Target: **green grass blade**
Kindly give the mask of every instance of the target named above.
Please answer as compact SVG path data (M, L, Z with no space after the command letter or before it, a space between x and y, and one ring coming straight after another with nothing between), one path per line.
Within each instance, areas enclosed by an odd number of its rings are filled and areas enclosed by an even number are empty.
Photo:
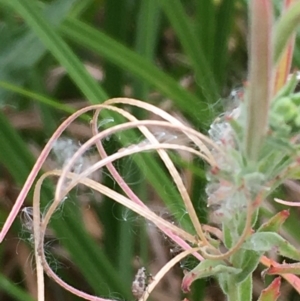
M1 65L0 72L0 79L12 82L19 85L24 85L24 83L30 82L28 76L31 72L44 57L47 52L46 48L32 31L29 31L26 25L21 26L17 18L14 18L14 22L7 20L3 23L3 27L1 30L0 64ZM69 0L63 1L58 0L50 2L52 4L40 5L42 8L41 13L46 20L50 23L52 27L57 27L67 15L74 2L79 0ZM4 101L9 102L7 94L0 94L0 98ZM8 6L10 13L9 15L13 16L14 14L9 6ZM4 3L8 5L9 2Z
M26 21L32 29L39 37L44 44L51 52L56 59L64 66L71 77L91 103L98 103L108 98L107 95L99 85L91 76L79 60L74 54L69 47L44 18L34 2L26 0L11 0L10 3L13 7Z
M155 52L157 44L158 38L159 29L160 25L161 13L160 7L157 0L146 0L141 2L139 12L137 19L137 29L136 34L135 49L137 53L150 62L153 62ZM141 81L136 78L134 85L134 96L139 99L146 99L148 95L149 91L149 83Z
M165 12L181 43L185 53L190 61L192 67L195 73L196 81L200 88L202 93L201 93L209 103L215 102L219 98L218 90L213 73L213 70L210 69L205 54L200 46L199 40L196 35L185 12L184 6L181 1L167 0L161 0L161 4Z
M207 104L181 87L176 81L149 62L126 47L112 39L103 33L84 23L74 19L68 18L62 25L60 29L63 34L77 43L94 51L106 59L111 61L119 66L128 72L145 81L167 97L173 100L176 104L184 113L188 114L193 121L198 124L201 119L201 124L205 123L210 119Z
M84 1L77 1L75 5L74 5L70 14L73 17L77 17L83 14L90 6L95 1L91 0L86 0Z
M43 124L43 131L45 134L50 136L55 130L58 124L57 121L55 114L53 109L48 106L41 103L38 105L41 116L41 120ZM43 79L43 75L40 69L38 68L33 68L30 73L30 77L29 78L30 82L29 85L31 89L37 91L41 93L45 93L46 91Z
M215 37L214 45L213 58L213 71L215 75L218 85L221 89L224 85L224 81L226 74L228 59L228 42L231 32L233 25L235 13L235 6L236 0L225 0L221 2L216 15L216 28L214 37Z
M14 283L12 282L2 274L0 272L0 287L1 291L8 293L6 294L14 298L14 300L19 301L34 301L35 299L31 297L31 296L18 286Z
M105 1L104 9L105 13L104 26L104 30L108 35L117 40L125 42L126 40L126 33L128 25L127 18L128 14L124 13L128 10L127 7L127 1L112 0L108 1ZM103 85L110 97L118 97L122 95L124 76L123 71L117 66L108 61L104 62L105 77Z
M30 99L33 99L43 104L45 104L51 107L64 112L71 114L75 112L75 111L76 110L69 106L59 102L58 100L49 97L41 94L40 93L36 93L23 88L21 88L13 84L7 82L1 81L0 82L0 88L2 88L13 92L23 96Z
M161 9L158 0L145 0L140 2L139 11L137 17L137 27L135 41L135 51L145 59L153 64L159 36L161 24ZM138 242L138 249L142 264L147 266L149 257L149 243L147 222L141 220L139 223L139 229L138 233L139 237ZM139 184L134 186L134 191L144 200L149 200L149 193L146 182L139 180L144 177L139 169L137 172L131 175L129 181L133 183L137 183ZM150 91L150 84L147 82L134 77L133 88L134 97L141 99L147 99ZM140 119L147 117L147 113L136 110L137 116ZM128 227L134 227L132 222L132 225L128 225ZM134 232L134 229L130 230Z
M203 0L201 1L196 1L196 11L195 30L196 34L199 38L200 46L206 58L210 68L212 69L214 57L213 54L214 45L215 27L216 26L214 1L210 0Z

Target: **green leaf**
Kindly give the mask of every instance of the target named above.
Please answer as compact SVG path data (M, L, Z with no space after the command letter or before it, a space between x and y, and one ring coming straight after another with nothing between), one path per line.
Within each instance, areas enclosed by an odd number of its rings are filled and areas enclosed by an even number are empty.
M208 260L204 260L199 264L192 270L185 274L185 275L182 281L182 290L187 293L190 289L190 285L197 279L205 278L210 276L214 276L225 273L228 275L229 274L236 274L242 271L241 270L230 266L224 265L226 264L222 261L216 260L212 260L206 259Z
M252 299L252 277L251 275L246 278L244 282L237 284L235 279L235 275L229 275L223 274L219 276L218 275L218 279L221 287L227 298L226 300L229 301L251 301Z
M300 252L292 245L286 240L282 238L279 234L272 232L259 232L252 235L243 245L244 249L252 250L258 252L265 252L270 251L273 247L277 252L277 253L283 256L290 258L294 260L300 260Z
M294 92L298 82L296 73L295 75L294 73L293 75L286 83L277 93L273 99L271 105L273 106L276 101L277 100L283 97L289 96Z
M136 34L135 47L136 53L140 54L144 58L153 63L159 37L161 21L161 15L162 15L160 6L159 1L155 0L145 0L140 3L139 13L137 17L137 30ZM135 79L134 86L134 97L141 99L147 99L149 92L149 88L150 88L148 83L139 79Z
M233 245L233 239L231 229L230 227L227 227L227 223L223 223L222 226L224 241L224 245L225 243L226 248L230 249Z
M252 292L253 286L252 275L250 274L242 283L238 285L238 291L239 301L252 301L253 290Z
M280 291L281 279L280 277L276 277L272 282L267 288L263 290L258 300L259 301L276 301L280 295Z
M266 222L261 225L257 231L258 232L278 232L280 229L282 225L289 216L290 215L288 210L283 210L279 212L274 216Z
M214 49L216 21L215 4L213 0L204 0L200 1L195 1L196 5L195 32L200 42L200 46L206 58L209 63L209 67L212 68L213 64L213 60L215 59L213 49Z
M91 0L86 0L84 1L80 1L76 2L71 11L70 14L73 17L78 17L82 15L93 3L95 1Z
M233 255L231 259L234 264L234 266L241 269L241 272L236 275L235 274L235 279L236 283L240 283L246 280L246 278L250 276L257 267L260 261L260 259L263 253L250 250L246 250L240 249L237 253ZM236 265L236 257L239 257L240 263Z
M125 42L126 40L126 32L128 20L128 15L123 12L128 10L128 2L124 1L114 0L106 1L105 0L103 9L105 12L104 25L103 23L104 30L108 35L117 40ZM105 89L110 97L118 97L122 95L122 91L124 84L124 72L117 66L110 63L112 62L105 61L103 67L105 71L105 75L103 85Z
M293 2L289 7L282 15L276 24L274 29L273 36L274 59L273 59L275 64L278 63L280 58L283 53L286 46L292 34L294 33L300 22L300 2Z

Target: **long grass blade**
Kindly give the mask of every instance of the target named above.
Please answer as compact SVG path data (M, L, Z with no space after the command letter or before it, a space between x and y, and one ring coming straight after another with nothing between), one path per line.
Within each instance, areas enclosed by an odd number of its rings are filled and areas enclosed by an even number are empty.
M210 118L207 103L188 92L178 84L175 80L158 69L157 67L141 57L121 44L110 38L106 35L90 26L80 21L74 19L68 18L62 25L60 29L63 35L81 45L94 51L98 54L136 76L138 78L143 80L167 97L173 100L177 107L185 113L197 124L200 120L202 124L207 122Z
M215 102L219 95L218 90L213 72L210 68L204 53L201 47L198 39L195 35L192 27L191 26L190 21L185 13L185 9L181 1L166 0L162 0L161 3L162 7L177 35L195 73L196 81L202 93L201 94L205 97L206 101L210 103Z
M74 54L69 47L42 16L35 3L27 0L13 0L9 2L19 14L21 14L31 28L39 37L44 44L56 58L66 69L71 77L91 103L98 103L107 99L107 96L103 89L96 82L87 71L83 65Z

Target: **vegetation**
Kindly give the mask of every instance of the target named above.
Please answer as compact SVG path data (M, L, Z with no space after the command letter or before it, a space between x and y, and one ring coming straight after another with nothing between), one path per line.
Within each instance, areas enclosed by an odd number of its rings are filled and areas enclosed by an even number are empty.
M300 6L298 1L265 1L256 0L249 2L228 0L182 1L167 0L119 1L78 1L74 0L34 2L29 0L0 0L2 21L0 59L0 88L2 109L0 113L0 161L4 171L1 178L1 219L3 226L0 236L2 269L0 274L1 300L147 300L210 300L278 300L282 278L271 275L279 275L291 285L284 298L297 301L300 281L298 277L300 260L297 210L281 210L283 206L299 206L294 202L289 202L283 187L290 187L299 177L299 95L296 88L299 79L297 75L289 76L295 39L294 33L299 22ZM211 294L207 277L220 286L217 298ZM255 274L260 270L269 283L264 290L258 289L262 282ZM248 69L246 43L249 37L249 50ZM297 46L293 65L298 66Z

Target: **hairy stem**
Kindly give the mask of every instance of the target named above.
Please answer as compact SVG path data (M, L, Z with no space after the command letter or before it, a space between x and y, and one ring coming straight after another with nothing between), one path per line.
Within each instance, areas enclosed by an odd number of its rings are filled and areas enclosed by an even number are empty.
M269 103L272 85L272 58L271 35L271 2L266 0L252 0L250 6L250 22L251 20L250 37L249 86L247 90L246 108L245 112L246 116L246 125L245 140L244 144L246 157L251 161L257 160L267 128Z

